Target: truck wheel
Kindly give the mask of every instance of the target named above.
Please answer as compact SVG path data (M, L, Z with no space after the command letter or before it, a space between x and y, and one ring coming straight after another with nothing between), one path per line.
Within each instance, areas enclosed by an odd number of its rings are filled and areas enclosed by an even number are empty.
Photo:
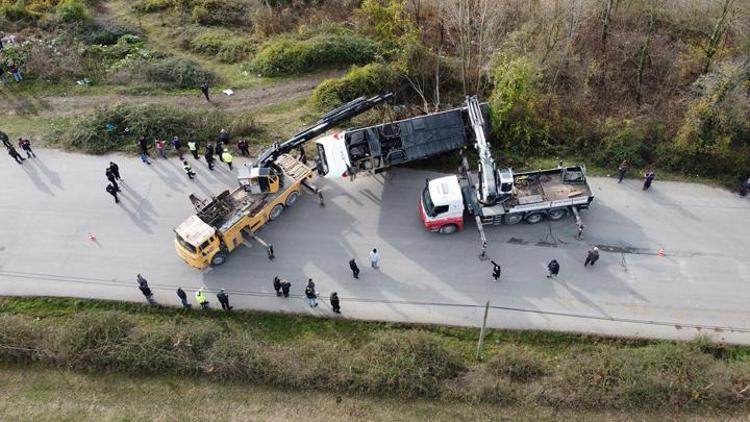
M446 224L439 229L439 233L445 235L447 235L455 233L458 229L457 225L453 224Z
M503 216L502 223L504 225L514 225L519 223L523 220L523 216L520 212L515 214L507 214Z
M218 252L218 253L214 255L211 261L211 265L214 266L218 266L224 263L225 262L227 257L225 253L221 252Z
M294 205L297 201L299 198L300 193L298 191L294 191L288 195L286 199L285 204L286 207L290 207Z
M279 204L276 204L272 209L269 216L269 220L273 221L277 219L282 213L284 209L283 205Z
M548 218L553 221L559 220L563 218L563 217L567 215L567 209L565 208L559 208L557 209L553 209L548 212Z
M525 219L526 223L531 224L536 224L540 222L544 219L544 214L540 213L533 213L526 215Z

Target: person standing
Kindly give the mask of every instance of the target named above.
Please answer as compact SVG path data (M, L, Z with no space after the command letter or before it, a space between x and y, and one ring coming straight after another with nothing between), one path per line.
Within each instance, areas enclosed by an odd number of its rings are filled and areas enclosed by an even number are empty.
M315 284L312 279L313 278L309 278L308 280L307 287L309 287L313 289L314 291L315 287Z
M645 173L644 177L643 190L648 190L651 186L652 183L655 178L655 173L650 170Z
M618 183L621 183L627 170L628 165L627 164L627 160L623 160L619 166L618 169Z
M576 222L577 232L577 233L575 237L577 240L581 240L583 239L582 235L584 227L585 227L581 220L580 219Z
M358 279L358 278L360 271L357 264L355 259L353 258L349 260L349 265L353 275L353 278Z
M744 197L747 195L748 191L750 188L750 178L749 178L743 182L739 191L739 195L742 197Z
M218 157L219 161L221 161L223 162L222 154L224 150L224 146L223 142L219 140L219 142L218 140L214 149L215 153Z
M305 290L305 295L307 299L307 302L310 307L316 307L318 306L317 299L317 294L314 288L314 284L312 287L309 283Z
M116 180L120 182L124 182L124 179L121 178L119 170L119 166L115 163L114 162L110 162L109 164L109 168L111 172L114 176Z
M23 164L24 158L19 154L15 148L11 145L12 146L7 147L7 151L9 156L10 156L19 164Z
M490 262L492 263L493 267L492 275L495 281L498 281L501 275L501 270L502 272L501 266L492 260Z
M217 293L217 298L221 305L223 310L225 310L229 311L233 309L233 307L229 305L229 296L226 292L225 289L222 288L218 294Z
M209 93L209 86L208 81L204 81L200 86L200 89L203 95L204 95L207 102L210 102Z
M213 171L214 166L214 162L213 149L210 144L208 145L207 145L204 157L208 165L209 170Z
M284 298L288 298L290 293L291 283L286 279L281 279L280 284Z
M590 263L592 267L593 267L595 263L599 258L599 250L596 246L594 247L588 251L584 266L587 267Z
M174 136L171 142L172 147L173 147L178 154L180 160L183 160L183 154L181 148L182 148L182 144L178 136Z
M227 130L228 129L222 128L218 136L218 141L222 143L224 145L229 146L230 135L229 134Z
M276 293L276 296L279 297L281 296L281 281L278 276L275 276L273 280L273 287Z
M118 190L117 188L110 183L105 188L108 193L114 197L115 203L119 203L120 202L117 194Z
M143 163L150 165L148 149L148 143L145 137L141 137L138 142L140 150L140 157Z
M227 150L229 149L224 149L224 151L221 156L222 157L222 161L226 163L231 171L232 169L232 164L233 158L232 154Z
M155 301L153 299L153 295L148 285L148 281L139 273L136 277L139 288L143 294L146 298L149 304L155 304Z
M32 158L32 155L35 159L37 157L36 156L31 147L30 140L27 138L19 138L19 147L26 152L27 156L27 158Z
M246 157L249 156L249 145L247 141L243 138L238 141L238 148L241 152L242 156Z
M187 161L183 161L183 167L187 175L191 180L194 179L195 173L193 173L192 168L192 167Z
M201 308L205 310L209 308L209 303L206 296L203 288L201 288L196 292L195 297L197 302L201 307Z
M11 63L9 67L9 71L10 71L15 81L20 82L23 80L21 73L19 69L15 63Z
M559 263L554 259L548 264L547 268L548 270L547 278L550 278L555 277L559 274L560 267Z
M117 192L120 192L121 190L118 185L115 177L110 167L106 167L108 168L105 171L105 175Z
M340 301L337 292L333 292L330 296L330 303L334 313L340 314L341 313L340 308Z
M195 159L198 160L199 158L197 142L194 140L192 140L188 142L188 146L189 150Z
M182 306L185 308L191 308L191 306L188 302L186 293L185 292L182 288L177 288L176 293L181 302Z
M156 140L155 138L155 146L161 158L166 159L168 158L166 154L165 148L166 146L166 142L157 138Z
M371 267L374 269L379 269L380 256L377 250L375 248L370 252L369 257L371 263Z

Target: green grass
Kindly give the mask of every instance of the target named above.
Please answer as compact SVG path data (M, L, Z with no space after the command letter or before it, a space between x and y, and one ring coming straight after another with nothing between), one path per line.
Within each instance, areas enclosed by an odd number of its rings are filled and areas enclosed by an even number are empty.
M35 146L47 146L50 142L49 135L56 129L62 129L67 127L72 123L72 118L47 118L31 116L0 116L0 129L6 133L12 140L16 140L19 136L29 137Z

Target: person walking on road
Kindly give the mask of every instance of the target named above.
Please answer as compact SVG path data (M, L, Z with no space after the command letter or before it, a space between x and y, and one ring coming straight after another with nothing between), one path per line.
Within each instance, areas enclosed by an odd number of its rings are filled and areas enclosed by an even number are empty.
M644 191L649 189L650 188L652 183L655 178L655 173L650 170L645 173L644 178L643 189Z
M744 197L747 195L748 191L750 188L750 178L749 178L743 182L740 189L739 194L740 196Z
M232 169L232 165L233 157L231 153L230 153L228 149L224 149L224 151L221 156L222 156L222 161L226 163L228 166L231 171Z
M349 266L352 272L353 276L353 278L358 279L358 278L360 271L357 264L355 259L353 257L349 262Z
M340 308L340 301L337 292L333 292L330 296L330 302L333 312L339 314L341 313Z
M312 279L313 278L309 278L308 280L307 287L309 287L313 289L314 291L315 287L315 284Z
M191 308L191 306L188 302L186 293L185 292L182 288L177 288L176 293L181 302L182 306L185 308Z
M548 278L552 278L557 276L559 272L560 268L560 266L558 262L554 259L547 265L548 272L547 277Z
M146 298L147 302L151 305L154 305L155 303L151 289L149 288L147 280L140 274L137 274L137 282L141 291Z
M493 267L492 277L493 277L495 281L498 281L501 275L502 270L500 265L495 262L492 259L490 262L492 263Z
M114 185L110 183L105 188L108 193L114 197L115 203L119 203L118 193L117 195L118 190Z
M621 183L623 179L628 167L627 160L623 160L619 166L618 169L618 183Z
M174 136L171 142L171 144L174 149L177 153L179 157L180 160L184 160L183 155L183 153L181 149L182 148L182 144L178 136Z
M598 247L594 247L588 251L586 259L584 265L586 268L590 263L592 267L593 267L595 263L599 258L599 251Z
M166 146L166 142L157 138L156 140L155 138L155 147L158 152L160 157L164 159L167 159L166 150L165 151Z
M201 288L197 291L196 292L195 297L197 302L201 307L201 308L205 310L210 306L203 288Z
M140 157L143 163L149 165L151 164L149 160L148 145L147 141L145 137L141 137L138 142L140 151Z
M278 276L275 276L273 280L273 287L276 293L276 296L279 297L281 296L281 281Z
M186 161L183 160L183 167L187 175L191 180L194 179L195 174L192 170L192 166Z
M208 145L205 152L204 157L208 165L209 170L213 171L214 167L214 163L213 148L211 148L211 145Z
M577 231L576 237L575 235L576 240L581 240L583 239L583 235L582 234L585 227L582 221L580 220L579 219L576 223Z
M12 146L7 147L7 151L9 156L10 156L19 164L23 164L24 158L19 154L15 148L11 145Z
M214 151L219 161L223 162L223 158L222 155L224 150L224 146L223 142L219 141L218 140L215 146Z
M118 182L124 182L124 179L121 178L119 170L119 166L115 163L110 161L109 165L109 169L115 178Z
M305 297L306 295L308 305L312 308L312 307L316 307L318 306L317 299L317 293L314 288L314 284L311 286L309 283L305 290Z
M139 272L136 277L137 281L137 282L139 285L140 286L147 286L148 284L148 282Z
M245 140L244 138L239 140L237 145L242 155L242 156L246 157L249 156L249 145L246 139Z
M288 298L290 293L291 283L286 279L282 279L280 282L281 289L284 297Z
M369 254L369 258L371 265L372 269L379 269L380 255L375 247Z
M204 95L207 102L210 102L209 93L209 85L207 81L205 81L200 85L200 89L203 95Z
M32 150L30 140L27 138L19 138L19 146L22 150L26 152L28 158L36 157L35 153Z
M218 294L217 293L217 298L221 305L223 310L225 310L229 311L233 309L233 307L229 305L229 296L226 292L225 289L222 288Z
M193 156L195 160L199 160L198 147L197 142L194 140L190 140L192 141L188 141L188 146L189 150Z
M110 182L116 190L118 192L122 191L121 190L117 182L116 178L112 172L111 168L107 167L105 171L105 175L106 177Z

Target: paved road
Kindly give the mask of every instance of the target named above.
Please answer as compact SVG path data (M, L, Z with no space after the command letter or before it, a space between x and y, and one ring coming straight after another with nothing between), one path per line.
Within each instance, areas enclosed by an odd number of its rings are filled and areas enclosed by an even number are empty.
M42 149L40 158L19 166L7 157L0 167L0 222L0 295L55 295L144 301L134 282L136 272L144 273L162 304L176 305L175 287L182 286L193 292L198 286L229 289L232 303L239 307L332 316L327 302L312 310L302 299L303 280L312 276L324 298L335 289L342 298L343 317L476 326L481 320L485 301L490 300L489 324L494 327L545 329L645 337L692 338L701 332L718 340L750 344L749 231L745 222L750 204L726 191L700 185L657 181L651 191L643 193L637 180L618 185L611 179L591 178L597 198L592 209L581 213L586 223L585 241L576 241L574 221L487 228L491 256L503 265L502 282L490 281L491 265L477 260L478 236L473 227L449 237L424 232L417 217L417 196L430 173L400 169L378 176L322 183L328 203L323 208L308 194L278 221L264 228L260 235L274 244L278 259L270 262L261 248L240 248L225 265L203 274L191 270L174 254L172 228L192 212L187 193L210 194L234 184L234 176L225 166L210 174L203 163L194 164L198 179L189 181L175 159L144 166L136 159L121 156L95 157ZM104 170L110 158L117 161L126 180L122 205L115 205L105 190ZM275 273L292 280L295 297L285 300L274 297L271 281ZM591 243L605 250L596 268L583 268L583 259ZM382 272L366 268L367 252L374 246L382 252ZM554 257L562 264L558 281L545 278L545 264ZM363 269L360 280L352 279L346 262L354 255ZM664 248L666 257L656 256L657 249ZM96 243L87 238L88 232L96 234Z

